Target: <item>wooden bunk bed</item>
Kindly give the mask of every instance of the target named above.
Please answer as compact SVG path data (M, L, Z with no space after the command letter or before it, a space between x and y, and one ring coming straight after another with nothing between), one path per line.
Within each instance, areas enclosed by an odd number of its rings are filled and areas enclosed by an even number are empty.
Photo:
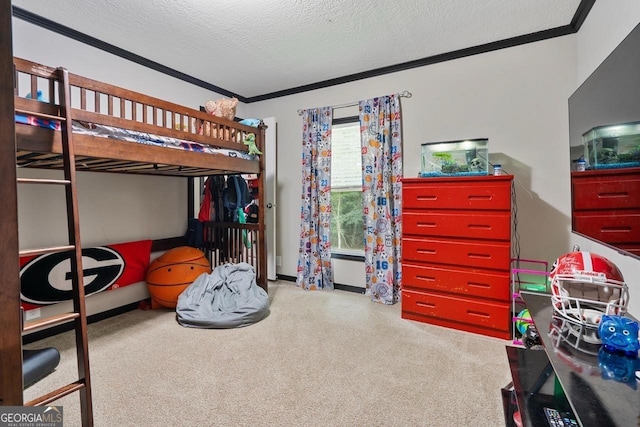
M244 174L257 176L257 193L263 194L263 157L248 155L249 147L243 143L249 133L255 134L257 147L260 151L264 144L265 126L252 127L122 88L69 73L61 74L61 70L14 57L16 80L14 103L17 120L15 126L17 152L16 163L18 167L49 169L63 169L62 132L51 128L58 122L64 124L58 94L60 85L69 85L70 106L68 115L71 119L73 145L76 171L89 171L187 177L205 177L215 175ZM206 251L213 266L225 261L248 262L255 267L258 284L266 290L266 259L264 252L264 223L260 215L257 224L241 224L234 222L206 222L204 232L206 236L223 236L227 245L236 249L228 250L207 242L200 248ZM240 250L243 231L249 232L256 243L249 249ZM44 92L46 102L24 96ZM259 211L263 213L263 206L259 203ZM68 81L62 83L63 74Z
M192 178L234 174L256 174L258 194L263 195L263 156L248 156L248 146L243 143L248 133L254 133L257 147L264 152L264 126L252 127L132 91L72 74L61 68L54 68L13 57L11 43L11 8L1 7L0 13L0 65L0 125L3 131L0 137L0 194L4 204L0 227L3 237L0 246L0 320L3 326L0 335L0 405L46 405L69 393L80 391L83 425L93 425L84 297L82 282L82 262L76 189L76 171L89 171L186 177ZM74 308L74 312L35 324L25 324L20 309L20 286L18 256L75 249ZM28 330L52 326L71 321L75 324L79 380L30 402L23 402L22 361L22 335ZM53 248L19 250L16 182L28 184L63 184L66 189L70 245ZM254 266L257 284L267 290L264 216L260 213L258 223L208 222L204 223L205 242L201 248L207 253L213 266L226 262L248 262ZM64 180L19 179L15 170L22 167L64 170ZM125 129L135 139L144 139L146 144L76 132L103 126L112 129ZM222 250L210 237L222 235L228 250ZM24 97L26 93L34 94L44 93L46 101ZM156 136L168 139L171 148L163 147L155 140ZM264 197L258 197L259 213L264 212ZM253 245L243 244L248 233ZM186 147L195 151L183 150L175 147ZM150 135L153 142L145 140Z
M256 145L260 150L264 143L264 126L252 127L132 91L18 58L14 58L16 81L14 101L16 115L24 118L15 123L16 147L16 166L45 169L63 169L62 131L50 128L57 123L71 122L75 170L184 177L205 177L215 175L246 174L258 176L258 193L262 194L263 156L249 156L248 146L243 143L250 132L256 135ZM201 249L207 251L213 266L230 260L248 262L255 267L258 284L266 289L266 264L264 260L264 224L260 216L257 224L240 224L236 222L206 222L204 232L207 237L222 233L230 246L239 247L243 229L251 233L256 245L252 245L251 250L233 251L233 257L226 251L216 251L209 240ZM68 121L63 115L58 93L61 86L68 86L69 100ZM48 102L25 97L23 93L34 94L39 92L46 93ZM118 139L116 130L122 130L127 140ZM96 136L95 129L107 131L107 136Z

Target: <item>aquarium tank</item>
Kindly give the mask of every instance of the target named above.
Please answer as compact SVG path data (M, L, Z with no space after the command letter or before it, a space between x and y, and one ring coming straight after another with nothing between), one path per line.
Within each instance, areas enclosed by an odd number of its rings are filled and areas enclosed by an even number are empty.
M482 138L477 139L472 139L441 142L433 142L421 144L421 166L420 177L465 176L488 175L488 139Z
M584 160L586 163L586 169L608 169L615 168L636 167L640 167L640 122L633 122L631 123L625 123L594 127L583 134L584 152Z

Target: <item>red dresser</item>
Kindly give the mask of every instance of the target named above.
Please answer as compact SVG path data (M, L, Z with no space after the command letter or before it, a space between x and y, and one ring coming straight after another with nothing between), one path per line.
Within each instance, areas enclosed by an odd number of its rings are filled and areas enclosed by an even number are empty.
M402 318L409 319L505 339L511 339L510 287L511 229L511 175L497 176L437 178L403 178L402 297Z
M621 168L572 172L571 176L572 190L572 227L574 231L612 246L623 249L636 255L640 255L640 168Z

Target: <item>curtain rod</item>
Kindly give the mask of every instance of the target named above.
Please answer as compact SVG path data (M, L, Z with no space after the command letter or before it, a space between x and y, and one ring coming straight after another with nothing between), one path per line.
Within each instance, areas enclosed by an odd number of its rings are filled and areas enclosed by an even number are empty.
M359 105L359 102L353 102L351 103L342 104L335 106L331 107L334 109L342 108L355 106ZM399 92L399 97L403 97L410 98L412 97L412 93L407 90L405 90L400 93ZM303 115L304 110L300 109L297 110L299 116Z

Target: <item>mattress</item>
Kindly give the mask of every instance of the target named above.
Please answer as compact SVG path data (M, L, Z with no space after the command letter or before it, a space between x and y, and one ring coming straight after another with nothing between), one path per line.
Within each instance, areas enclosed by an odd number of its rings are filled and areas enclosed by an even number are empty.
M131 130L104 125L75 120L71 123L74 134L81 134L136 143L158 146L186 151L200 152L210 154L220 154L231 157L239 158L247 160L257 160L256 156L240 151L222 148L217 148L196 142ZM15 119L16 123L24 124L34 126L55 130L60 130L60 122L55 120L44 119L28 115L16 114Z

